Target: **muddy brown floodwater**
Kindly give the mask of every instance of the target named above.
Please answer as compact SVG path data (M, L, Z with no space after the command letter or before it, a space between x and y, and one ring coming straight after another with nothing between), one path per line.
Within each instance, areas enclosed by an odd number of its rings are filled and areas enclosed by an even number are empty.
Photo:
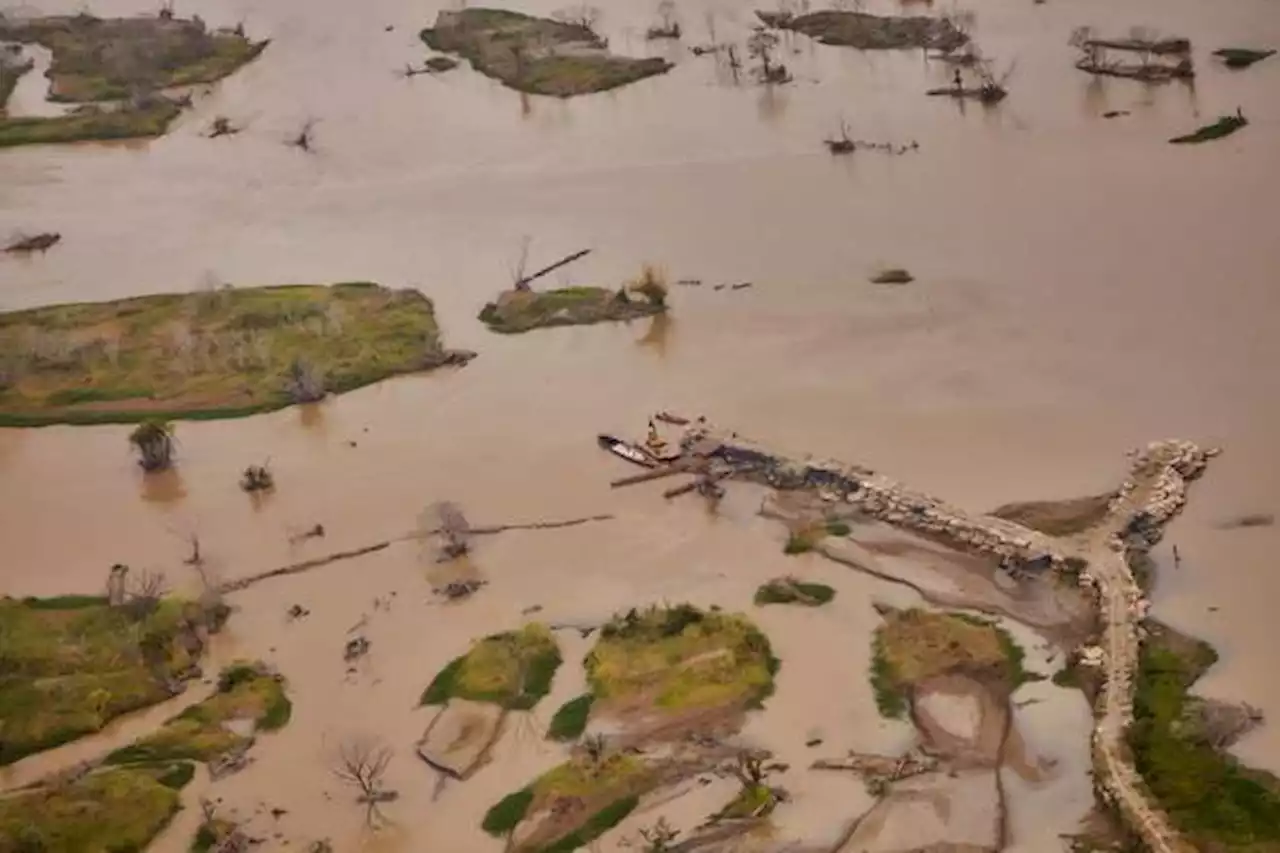
M364 279L420 288L435 300L449 344L481 352L467 371L397 379L313 406L237 421L178 424L178 472L144 483L119 427L0 430L0 592L19 595L91 590L117 560L195 584L181 561L192 531L225 579L408 533L428 503L455 500L475 525L613 512L615 522L481 539L471 560L487 586L464 604L436 603L431 569L412 542L233 596L239 609L217 654L264 656L290 678L295 721L257 746L251 767L212 788L242 815L277 806L288 814L254 820L254 834L300 841L326 835L344 850L499 850L476 829L489 804L563 755L540 736L554 707L581 690L581 668L566 665L547 700L508 733L491 766L433 796L436 780L411 751L430 715L413 707L422 688L471 638L519 624L534 603L549 621L591 621L638 602L663 599L746 608L758 583L798 568L780 553L780 525L757 517L759 494L735 486L719 518L680 501L664 506L655 487L609 491L622 465L595 448L596 431L632 432L660 407L705 414L771 444L861 462L975 510L1012 500L1093 494L1115 485L1127 447L1171 434L1228 450L1161 548L1155 617L1216 644L1223 658L1198 689L1280 715L1280 683L1272 678L1278 528L1220 529L1224 516L1280 511L1280 402L1276 219L1280 185L1280 62L1229 73L1207 55L1222 45L1280 45L1280 10L1266 0L1034 3L1018 0L976 2L978 40L1000 67L1016 59L1009 98L993 111L923 96L949 73L911 53L862 53L784 38L795 83L784 88L734 87L711 58L679 54L673 72L615 92L566 101L523 97L464 68L405 81L396 72L425 55L416 35L441 7L401 0L186 0L180 11L273 39L263 57L200 97L167 138L143 144L24 148L0 152L0 231L60 231L64 241L47 255L0 261L0 309L196 288L211 281L256 284ZM784 662L777 695L745 732L796 763L819 730L830 748L890 752L906 744L907 727L879 720L865 680L874 598L909 604L914 593L808 555L803 569L840 592L829 608L754 612ZM592 246L557 282L613 285L650 260L705 286L674 289L672 317L503 338L474 319L488 295L506 286L523 234L532 236L533 263ZM1057 782L1009 781L1011 850L1048 850L1088 807L1087 707L1079 697L1042 682L1018 693L1042 699L1018 723L1032 753L1058 761ZM1196 42L1195 87L1092 79L1073 68L1069 31L1080 23L1119 34L1140 23ZM402 798L385 810L394 825L373 837L361 829L362 811L326 771L338 739L372 730L398 750L388 775ZM784 836L831 840L872 802L856 780L786 775L797 800L776 816ZM621 53L678 49L642 39L653 9L606 0L601 27ZM749 3L680 2L689 42L705 40L704 10L715 11L719 38L744 38ZM822 143L845 119L856 138L921 144L911 156L829 156ZM1164 141L1241 106L1252 122L1242 134L1190 150ZM1236 748L1246 760L1280 773L1280 728L1263 727ZM277 493L254 503L236 487L240 469L270 456ZM341 661L347 629L366 614L370 653L354 674ZM184 850L199 814L188 808L154 849ZM877 268L907 265L917 281L894 289L865 283ZM314 157L283 144L309 118L316 119ZM216 114L247 127L235 138L200 138ZM152 0L112 0L96 13L154 12ZM840 679L814 647L848 653ZM80 0L38 0L40 12L75 12ZM290 546L289 537L319 522L328 536ZM571 632L562 637L570 665L588 648ZM558 0L528 0L519 10L547 15ZM289 624L284 611L297 601L312 614Z

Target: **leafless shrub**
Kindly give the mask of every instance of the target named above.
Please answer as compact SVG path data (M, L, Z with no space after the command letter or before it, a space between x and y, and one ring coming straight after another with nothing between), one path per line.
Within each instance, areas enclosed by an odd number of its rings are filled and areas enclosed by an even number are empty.
M140 620L154 612L160 601L169 589L164 573L145 570L129 576L130 580L126 581L126 597L125 606L127 611L132 618Z
M314 135L314 129L317 119L308 118L303 124L298 133L289 140L290 145L310 154L313 151Z
M139 464L147 471L157 471L172 467L174 444L172 425L167 422L154 420L141 423L129 434L129 441L139 452Z
M286 390L295 403L315 402L324 398L326 394L323 371L311 361L299 355L293 361L290 366L286 383Z

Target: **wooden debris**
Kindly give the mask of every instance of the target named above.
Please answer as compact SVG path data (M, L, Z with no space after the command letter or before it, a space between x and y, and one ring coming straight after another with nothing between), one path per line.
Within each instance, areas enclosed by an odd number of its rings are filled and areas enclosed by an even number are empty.
M8 245L4 250L8 253L20 253L25 254L38 251L43 253L61 240L61 234L54 232L47 232L28 237L19 238Z

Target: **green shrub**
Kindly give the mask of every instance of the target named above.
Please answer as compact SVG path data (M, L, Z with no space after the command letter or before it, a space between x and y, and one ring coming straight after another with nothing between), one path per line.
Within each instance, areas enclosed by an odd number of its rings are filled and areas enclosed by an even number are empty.
M535 794L531 788L524 788L506 796L486 812L482 825L484 832L494 837L504 837L514 830L524 818Z
M572 741L580 737L586 727L595 696L589 692L565 702L554 714L549 726L547 738L559 741Z

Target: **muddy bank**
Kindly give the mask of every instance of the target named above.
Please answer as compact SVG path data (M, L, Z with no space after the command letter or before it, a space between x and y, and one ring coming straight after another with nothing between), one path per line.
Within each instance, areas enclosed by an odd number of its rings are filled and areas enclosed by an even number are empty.
M564 98L617 88L668 71L673 64L661 58L636 59L609 54L606 42L592 29L589 21L562 22L499 9L469 8L458 11L443 11L438 14L435 26L421 31L421 38L432 49L461 56L469 61L474 69L518 91Z
M757 16L768 26L800 32L824 44L851 47L864 50L921 49L933 49L948 53L961 47L970 40L950 19L918 16L881 16L859 12L821 11L795 16L785 13L756 12Z

